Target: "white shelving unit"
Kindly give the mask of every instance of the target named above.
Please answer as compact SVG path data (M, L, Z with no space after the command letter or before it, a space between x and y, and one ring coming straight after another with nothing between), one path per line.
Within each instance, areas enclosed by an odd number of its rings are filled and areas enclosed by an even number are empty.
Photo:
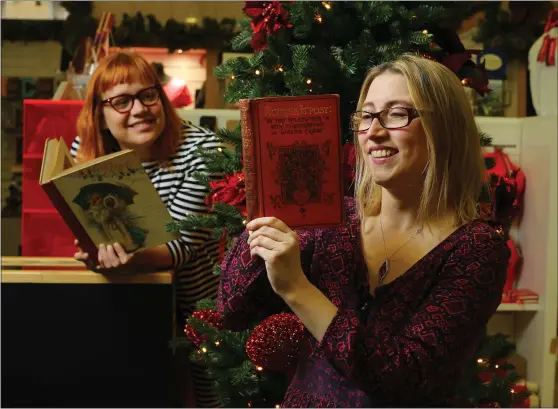
M526 187L524 199L524 213L520 224L514 227L512 234L523 255L522 268L516 287L529 289L539 294L539 304L526 304L520 305L502 304L489 324L489 332L502 332L512 336L517 346L517 353L527 359L527 380L539 384L540 407L552 407L554 398L556 355L551 353L551 340L557 337L558 306L557 253L558 243L557 238L558 222L557 217L558 141L557 116L551 117L502 118L476 117L481 130L492 136L494 145L515 145L503 149L515 163L522 168L526 176Z
M558 159L557 154L558 144L557 116L549 117L509 118L476 117L480 129L492 137L494 145L507 145L504 150L513 162L522 168L526 176L526 189L524 199L524 213L521 223L512 227L511 235L523 254L522 270L517 282L516 288L527 288L539 294L539 304L501 304L497 312L489 323L489 333L501 332L510 335L517 345L517 353L527 359L527 380L539 384L540 407L553 407L557 355L551 354L551 340L557 336L558 306L557 302L558 296L557 259L558 245L557 236L558 224L557 211ZM192 110L179 110L180 116L198 125L201 116L216 116L218 128L225 127L228 120L239 120L239 110L215 110L196 109Z

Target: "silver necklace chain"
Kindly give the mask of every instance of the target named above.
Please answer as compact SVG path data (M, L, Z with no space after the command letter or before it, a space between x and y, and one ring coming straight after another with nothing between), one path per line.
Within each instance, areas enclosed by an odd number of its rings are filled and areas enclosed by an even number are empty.
M422 231L422 227L419 227L414 234L413 234L396 250L388 257L387 254L387 249L384 234L381 216L379 216L381 230L385 256L384 262L381 265L379 271L380 275L380 279L379 283L381 284L389 272L389 258L393 257L398 251L418 235Z

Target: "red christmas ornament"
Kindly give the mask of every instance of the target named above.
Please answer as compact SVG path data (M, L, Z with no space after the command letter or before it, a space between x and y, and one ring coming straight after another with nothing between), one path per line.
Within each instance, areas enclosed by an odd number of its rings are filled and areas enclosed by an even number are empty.
M213 193L207 196L206 200L206 204L211 208L214 202L226 203L235 207L245 216L247 215L246 208L246 192L243 172L238 172L232 175L227 175L224 180L210 181L210 188L212 189Z
M270 2L252 1L247 1L243 10L248 16L252 18L251 27L253 31L253 35L251 41L252 48L256 51L262 51L267 45L266 40L266 36L270 35L283 28L291 28L292 24L288 22L288 11L276 0Z
M192 313L192 318L196 318L218 329L222 328L222 318L219 313L213 310L200 310ZM193 327L187 323L185 326L184 331L185 334L196 347L199 347L201 343L205 341L205 337L199 335Z
M293 314L285 313L281 313L272 316L266 319L253 330L249 336L246 343L246 353L251 362L256 366L266 369L288 373L292 373L294 369L298 355L299 348L303 339L304 327L298 318Z

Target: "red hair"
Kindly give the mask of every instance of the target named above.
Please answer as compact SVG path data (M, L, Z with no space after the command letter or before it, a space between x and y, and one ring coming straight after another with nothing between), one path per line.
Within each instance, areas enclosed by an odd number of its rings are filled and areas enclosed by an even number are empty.
M121 52L104 58L94 72L89 82L85 102L77 121L77 131L80 138L80 144L77 156L77 162L84 162L110 153L110 146L118 146L115 138L109 133L102 133L100 128L102 117L101 94L114 86L125 83L137 83L158 85L161 89L160 99L165 117L165 126L161 134L154 143L152 147L153 159L163 162L169 159L175 152L181 137L181 120L165 93L155 73L147 61L139 54Z

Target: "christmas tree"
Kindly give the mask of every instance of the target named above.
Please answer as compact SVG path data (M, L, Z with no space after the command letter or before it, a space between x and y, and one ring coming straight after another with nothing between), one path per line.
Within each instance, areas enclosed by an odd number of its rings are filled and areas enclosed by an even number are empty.
M439 21L455 25L460 12L465 18L471 7L459 3L427 4L408 2L247 2L244 11L248 18L239 23L239 33L232 40L233 49L241 51L250 46L254 52L250 56L228 60L214 71L217 78L230 81L224 100L230 104L246 98L336 93L341 97L341 124L349 124L349 115L356 105L361 84L370 68L407 52L415 52L444 64L454 71L464 84L482 94L489 92L484 68L475 64L455 33L455 27L439 25ZM214 299L201 301L185 328L186 338L180 339L177 344L193 348L191 359L204 364L213 378L224 407L273 407L280 404L293 372L297 347L303 329L296 316L287 312L272 316L260 323L254 322L250 331L232 332L220 329L220 317L214 310ZM198 179L207 184L210 191L207 201L213 213L209 216L190 216L169 226L171 230L205 228L213 229L214 237L223 240L223 255L244 228L246 214L244 181L242 169L241 125L234 130L220 129L217 134L231 149L212 152L200 151L207 161L210 172L221 172L226 176L220 181L211 181L198 174ZM352 176L352 134L347 125L343 138L346 148L345 173L349 187ZM479 135L484 146L490 143L489 137ZM218 263L214 273L221 273Z

